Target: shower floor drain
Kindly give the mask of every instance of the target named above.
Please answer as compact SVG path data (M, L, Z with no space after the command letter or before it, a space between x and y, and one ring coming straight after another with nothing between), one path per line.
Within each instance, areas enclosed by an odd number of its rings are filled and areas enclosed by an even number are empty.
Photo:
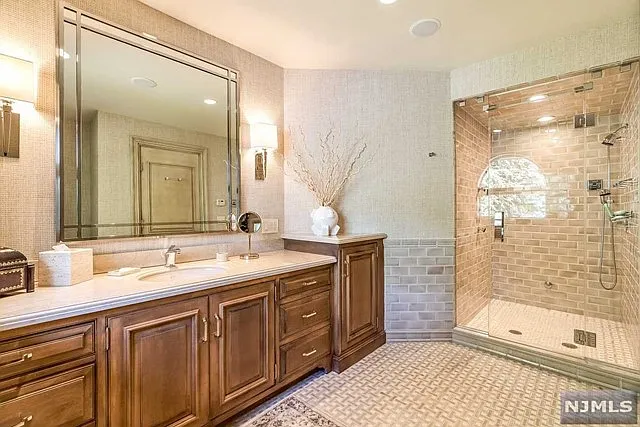
M564 342L563 341L562 346L572 349L577 349L577 345L576 345L572 343Z
M518 330L512 329L508 331L510 333L516 335L522 335L522 332Z

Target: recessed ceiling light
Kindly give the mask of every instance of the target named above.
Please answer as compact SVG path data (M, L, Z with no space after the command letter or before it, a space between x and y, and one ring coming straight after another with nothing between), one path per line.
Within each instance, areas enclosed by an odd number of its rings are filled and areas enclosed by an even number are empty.
M70 58L70 54L63 50L64 49L59 49L59 56L60 56L65 59L69 59Z
M158 85L157 84L154 80L144 77L133 77L130 79L132 84L139 87L150 88L154 88Z
M218 102L216 100L210 99L205 99L204 102L205 104L210 105L214 105Z
M543 101L547 99L548 97L547 95L541 94L537 94L539 95L534 95L529 98L529 102L530 102L534 103Z
M543 116L536 120L539 122L544 123L549 122L554 120L556 118L553 116Z
M494 129L492 132L496 134L498 134L502 132L502 130L500 129Z
M439 30L441 26L441 22L437 19L433 18L423 19L416 22L410 27L410 33L416 37L428 37L433 35Z
M147 38L153 40L157 40L157 37L154 35L144 32L142 32L142 35Z
M381 4L385 5L389 5L394 3L398 0L379 0Z

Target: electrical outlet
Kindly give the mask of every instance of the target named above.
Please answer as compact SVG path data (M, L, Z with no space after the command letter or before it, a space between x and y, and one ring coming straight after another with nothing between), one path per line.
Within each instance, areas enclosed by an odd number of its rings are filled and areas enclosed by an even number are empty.
M216 206L221 207L227 206L226 205L226 200L224 199L216 199Z
M277 233L278 231L278 219L262 219L262 233L267 234Z

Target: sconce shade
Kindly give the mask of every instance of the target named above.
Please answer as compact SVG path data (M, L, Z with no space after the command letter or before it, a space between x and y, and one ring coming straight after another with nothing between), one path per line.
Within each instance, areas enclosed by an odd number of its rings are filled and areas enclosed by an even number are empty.
M32 62L4 55L0 55L0 99L11 101L20 101L33 103L35 98L34 93L34 67Z
M263 123L255 123L250 125L250 140L251 148L258 149L277 149L278 145L277 126L275 125Z

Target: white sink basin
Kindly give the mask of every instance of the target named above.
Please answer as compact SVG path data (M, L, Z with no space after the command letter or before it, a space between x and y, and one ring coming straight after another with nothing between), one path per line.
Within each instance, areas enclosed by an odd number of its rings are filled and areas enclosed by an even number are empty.
M182 267L170 268L166 268L145 273L138 276L138 280L149 282L169 282L192 283L203 281L208 279L212 279L224 271L224 269L220 267L208 265L204 265L202 266Z

